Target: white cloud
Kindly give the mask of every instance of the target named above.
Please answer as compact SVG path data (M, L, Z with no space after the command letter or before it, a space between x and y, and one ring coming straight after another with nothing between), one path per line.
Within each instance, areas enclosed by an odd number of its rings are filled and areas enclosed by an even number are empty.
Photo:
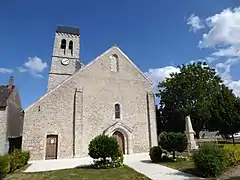
M216 64L215 67L218 73L222 78L225 84L227 85L231 83L232 82L233 82L231 74L231 67L234 65L239 63L240 62L240 58L229 58L227 61L219 63Z
M29 57L27 63L26 61L22 67L18 67L19 72L28 72L35 77L38 77L43 78L43 75L41 74L47 67L47 63L43 61L39 57L35 56L36 57Z
M221 48L217 50L218 51L212 53L213 56L226 57L232 57L230 56L236 57L240 57L240 43L239 45L237 44L235 45L233 45L225 48Z
M227 46L235 46L235 45L239 46L240 32L240 8L236 8L232 9L229 8L224 10L220 13L213 16L211 16L205 19L205 20L207 24L210 29L208 33L203 34L203 38L199 43L200 47L204 47Z
M19 72L23 73L21 72L27 72L27 69L26 69L22 67L20 67L16 68L20 71Z
M188 25L190 25L190 31L196 32L196 31L201 29L204 28L204 25L200 18L194 14L191 14L188 19L187 22Z
M212 63L212 62L217 60L217 58L211 57L209 56L205 58L206 60L206 62L211 63Z
M199 17L194 14L190 15L186 24L190 25L190 30L196 32L197 30L205 28L204 24L208 28L208 32L204 33L200 42L199 40L199 48L213 48L213 52L204 58L190 61L187 63L191 63L199 61L206 61L211 67L215 68L217 73L221 76L224 82L229 88L233 89L233 92L238 96L240 96L240 80L233 80L231 73L231 67L240 63L240 7L231 9L230 8L226 9L219 13L212 16L208 17L203 21ZM167 67L153 69L149 69L149 71L145 73L154 83L154 88L157 92L157 86L159 82L163 81L166 77L170 77L169 74L173 72L180 72L180 70L173 66L165 66Z
M12 73L14 71L12 69L2 68L0 68L0 73Z
M240 80L236 81L233 81L228 84L228 87L232 89L233 89L233 93L238 96L240 96Z
M149 69L148 72L145 72L146 75L152 80L154 84L154 88L155 92L157 91L157 87L159 83L160 82L164 81L167 77L170 77L170 74L173 73L177 72L178 74L180 71L180 69L176 67L172 66L165 66L167 67L153 69Z
M209 17L204 20L204 24L206 24L206 28L208 28L208 31L202 35L202 39L199 42L199 48L206 48L214 50L212 53L208 55L205 59L210 65L216 69L217 73L221 76L223 80L226 85L233 89L233 90L236 95L240 95L240 81L234 81L231 72L231 67L240 63L240 7L236 8L229 8L225 9L221 12Z

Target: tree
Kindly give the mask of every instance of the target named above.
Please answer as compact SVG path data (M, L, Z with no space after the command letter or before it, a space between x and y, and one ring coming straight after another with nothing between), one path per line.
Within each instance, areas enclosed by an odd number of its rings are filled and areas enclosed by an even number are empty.
M220 90L221 85L222 81L220 77L216 73L215 69L211 68L205 63L199 62L193 64L181 65L179 73L172 73L169 78L162 82L158 84L159 92L157 95L161 99L160 101L164 106L162 116L166 121L167 125L167 130L177 132L183 132L185 125L184 120L187 115L191 116L193 127L196 133L196 137L199 138L199 133L202 129L207 121L211 116L209 108L214 97Z
M224 134L231 135L233 142L234 145L235 143L234 137L233 135L240 130L240 103L239 98L237 98L229 88L224 85L222 85L221 90L217 95L213 101L212 106L210 109L211 111L212 117L210 121L209 121L207 125L209 130L219 130L219 134Z
M182 133L168 132L164 132L159 135L159 145L165 150L169 152L173 152L173 159L175 159L175 153L176 151L181 152L185 151L187 149L188 141L186 135Z
M158 135L162 132L166 131L166 124L165 120L162 115L163 113L163 107L161 103L159 107L156 105L156 113L157 129L157 133Z

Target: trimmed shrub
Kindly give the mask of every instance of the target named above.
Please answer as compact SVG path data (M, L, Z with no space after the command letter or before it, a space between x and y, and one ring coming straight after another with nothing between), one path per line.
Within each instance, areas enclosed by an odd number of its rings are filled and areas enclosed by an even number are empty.
M119 156L119 161L121 164L122 166L123 164L124 158L123 153L119 148L119 153L118 158Z
M89 156L93 158L94 160L94 164L95 168L101 168L114 167L118 167L122 165L123 161L123 155L120 149L117 141L116 138L107 136L105 135L100 135L96 137L90 142L88 150L89 150Z
M175 153L176 151L181 152L185 151L187 149L188 141L186 135L182 133L169 132L165 132L159 135L159 144L163 149L173 153L173 157L175 160Z
M115 167L119 167L123 165L123 162L124 158L123 153L120 149L119 147L118 152L118 154L114 157L111 158L110 167L114 168Z
M10 161L9 156L5 155L6 156L0 156L0 179L2 179L9 173L10 169Z
M18 169L19 163L19 159L17 158L16 157L13 153L9 155L10 163L10 173L16 171L14 170Z
M24 166L27 165L29 158L30 160L30 156L29 152L25 151L22 151L22 155L23 157L22 162Z
M216 144L207 144L200 147L199 150L194 153L193 156L194 163L196 167L201 173L204 177L215 177L221 174L221 173L226 166L227 162L226 155L223 149L219 148Z
M227 155L228 163L229 163L228 165L230 166L239 164L240 160L240 151L239 147L232 145L227 145L223 147L223 148Z
M15 170L20 168L26 165L28 161L30 156L28 152L23 151L19 150L14 150L12 154L9 155L10 161L10 172L14 172Z
M150 151L150 158L152 162L156 163L161 161L162 157L162 152L163 154L161 147L159 146L155 146L151 148Z

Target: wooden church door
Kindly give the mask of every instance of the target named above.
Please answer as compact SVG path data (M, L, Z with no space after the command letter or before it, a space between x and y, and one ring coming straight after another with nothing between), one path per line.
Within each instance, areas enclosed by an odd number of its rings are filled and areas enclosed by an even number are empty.
M118 131L114 132L113 136L117 139L119 146L123 153L124 155L125 153L125 146L124 137L122 133Z

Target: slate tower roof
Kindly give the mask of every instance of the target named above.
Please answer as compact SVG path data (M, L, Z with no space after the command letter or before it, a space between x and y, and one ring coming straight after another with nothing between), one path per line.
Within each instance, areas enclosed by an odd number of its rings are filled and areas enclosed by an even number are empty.
M66 33L76 35L80 35L80 31L79 28L72 27L68 26L58 26L56 30L56 32L61 33Z

